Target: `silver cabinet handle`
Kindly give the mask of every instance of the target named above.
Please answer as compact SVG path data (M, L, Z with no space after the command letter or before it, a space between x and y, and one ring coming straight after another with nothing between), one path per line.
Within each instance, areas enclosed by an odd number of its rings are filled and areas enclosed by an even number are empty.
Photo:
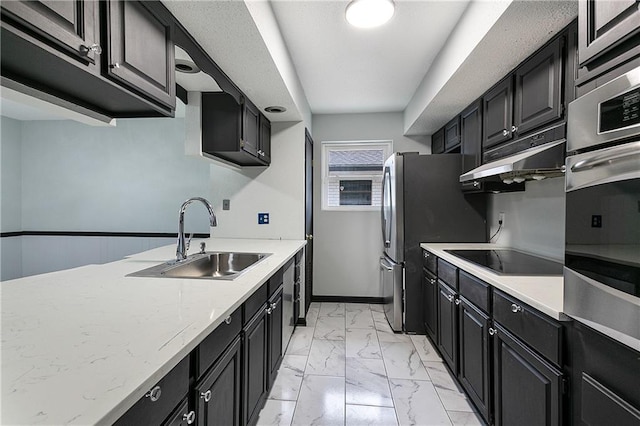
M509 131L507 129L503 129L503 133L502 131L503 136L507 136L509 135Z
M462 302L461 301L460 299L455 299L455 304L458 305Z
M272 303L271 306L272 311L276 309L277 305L277 303Z
M433 279L433 278L429 280L431 284L435 285L436 283L436 279Z
M517 126L513 125L512 124L511 131L513 133L517 132L518 128Z
M423 252L424 258L429 258L430 256L431 255L427 252Z
M272 309L273 308L269 307L266 309L266 313L269 315L273 314L272 313Z
M95 43L88 46L82 45L80 48L81 54L82 52L85 56L91 53L95 53L93 54L99 55L102 53L102 49L100 45Z
M523 309L522 307L514 303L511 306L511 310L513 313L517 313L522 311Z
M489 328L489 330L488 331L491 336L497 335L497 330L493 328Z
M446 299L447 298L449 302L453 302L454 298L454 296L452 295L446 295Z
M478 187L480 184L478 181L473 181L473 187Z
M231 316L227 316L229 317L225 318L224 322L227 324L230 324L232 322L232 318Z
M188 425L194 424L196 415L194 411L191 411L188 413L183 414L183 415L182 419L186 421Z
M116 62L116 63L110 65L110 68L114 69L118 69L120 68L120 64Z
M150 390L146 395L145 393L145 398L150 398L151 401L154 402L158 401L160 399L162 391L161 392L161 387L156 385L155 387Z
M200 396L205 402L209 402L211 400L212 394L211 390L207 390L206 392L201 392Z

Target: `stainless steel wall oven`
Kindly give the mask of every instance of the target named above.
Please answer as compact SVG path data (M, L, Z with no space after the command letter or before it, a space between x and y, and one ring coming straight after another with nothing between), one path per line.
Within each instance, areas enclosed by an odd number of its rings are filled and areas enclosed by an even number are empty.
M571 317L635 349L640 351L640 68L636 68L580 97L569 105L567 144L569 155L566 160L566 204L565 293L564 310Z

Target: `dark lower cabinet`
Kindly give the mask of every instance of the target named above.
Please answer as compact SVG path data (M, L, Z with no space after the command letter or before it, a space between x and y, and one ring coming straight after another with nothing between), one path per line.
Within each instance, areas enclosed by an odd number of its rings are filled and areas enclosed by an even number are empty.
M499 325L495 325L494 344L494 395L495 425L558 425L562 423L562 388L563 376L561 372L545 361Z
M458 318L456 312L456 292L450 288L441 281L438 281L438 347L444 359L452 370L454 374L457 374L458 350Z
M281 287L269 300L268 314L267 318L268 328L268 389L271 389L276 377L277 372L283 357L282 343L283 337L283 290Z
M188 400L186 397L175 411L167 420L162 426L186 426L190 425L195 424L196 418L195 411L189 411Z
M427 333L435 343L437 340L437 323L438 315L437 310L438 294L438 289L437 278L427 270L423 269L423 302L424 322Z
M463 387L476 406L485 421L490 422L489 414L491 405L490 369L491 363L490 350L491 346L489 336L490 320L488 316L462 297L459 307L459 340L460 352L458 376Z
M268 318L267 307L266 303L249 322L245 327L243 331L243 340L244 364L243 369L244 373L243 386L243 424L248 425L255 425L266 397L268 374Z
M241 338L237 337L221 357L195 388L195 410L198 426L218 425L223 426L241 426L241 370L242 366L241 355Z

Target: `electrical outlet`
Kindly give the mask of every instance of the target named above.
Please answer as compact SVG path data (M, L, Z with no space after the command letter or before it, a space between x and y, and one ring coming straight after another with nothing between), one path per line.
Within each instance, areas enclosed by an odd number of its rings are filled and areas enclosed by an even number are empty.
M499 224L500 222L503 226L505 222L505 214L504 212L500 212L499 215Z
M224 210L230 210L230 200L228 199L223 199L222 208Z
M602 215L592 215L591 226L591 227L596 228L602 228Z
M269 224L269 213L258 213L258 224Z

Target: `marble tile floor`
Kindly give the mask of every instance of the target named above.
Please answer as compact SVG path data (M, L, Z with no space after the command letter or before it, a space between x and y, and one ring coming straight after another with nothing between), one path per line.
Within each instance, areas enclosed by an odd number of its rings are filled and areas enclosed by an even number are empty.
M307 326L296 328L284 357L276 380L258 420L258 425L455 425L483 425L471 404L460 390L441 359L426 336L395 334L389 326L380 305L341 303L312 303L307 316Z

